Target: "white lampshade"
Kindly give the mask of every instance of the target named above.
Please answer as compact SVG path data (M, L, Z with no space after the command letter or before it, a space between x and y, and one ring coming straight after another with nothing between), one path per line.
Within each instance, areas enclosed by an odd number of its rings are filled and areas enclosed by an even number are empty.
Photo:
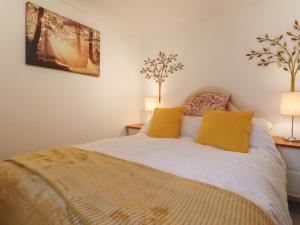
M145 111L151 112L154 111L154 110L157 106L158 103L157 98L145 98Z
M300 92L283 92L281 98L281 102L280 113L283 115L296 116L300 116Z

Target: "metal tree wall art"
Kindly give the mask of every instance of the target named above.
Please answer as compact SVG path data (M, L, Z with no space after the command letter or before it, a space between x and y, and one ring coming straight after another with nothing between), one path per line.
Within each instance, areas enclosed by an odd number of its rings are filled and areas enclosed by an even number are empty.
M261 50L256 51L252 50L249 54L245 55L251 60L255 58L259 61L257 65L261 67L265 67L271 64L275 63L281 68L285 71L289 72L291 77L291 91L295 91L295 80L300 68L300 27L298 21L293 24L294 32L287 32L286 34L275 37L271 37L267 34L263 37L257 37L257 41L260 43L265 44ZM285 39L286 37L290 41L289 45Z
M177 54L170 54L168 55L162 52L159 52L159 54L157 58L153 59L147 58L144 62L145 66L140 72L141 75L145 76L146 79L151 79L152 77L159 86L159 104L161 101L161 90L162 84L170 74L172 74L183 69L184 65L181 63L176 61L178 56Z

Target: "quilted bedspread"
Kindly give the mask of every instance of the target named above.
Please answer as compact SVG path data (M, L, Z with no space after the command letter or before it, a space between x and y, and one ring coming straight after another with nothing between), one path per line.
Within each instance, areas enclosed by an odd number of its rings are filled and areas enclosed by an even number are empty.
M74 147L66 147L18 156L0 163L0 225L16 225L20 224L33 225L60 225L82 224L87 225L142 224L146 225L163 224L171 225L182 224L221 225L270 225L274 224L267 214L254 203L235 193L207 184L183 178L136 163L120 159L100 153L82 150Z

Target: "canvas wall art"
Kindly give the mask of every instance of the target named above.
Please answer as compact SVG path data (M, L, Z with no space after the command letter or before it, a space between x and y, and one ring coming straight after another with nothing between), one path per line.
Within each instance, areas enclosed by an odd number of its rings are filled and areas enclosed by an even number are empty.
M100 32L96 30L64 17L29 2L26 5L26 64L40 66L68 71L93 76L98 77L100 74Z

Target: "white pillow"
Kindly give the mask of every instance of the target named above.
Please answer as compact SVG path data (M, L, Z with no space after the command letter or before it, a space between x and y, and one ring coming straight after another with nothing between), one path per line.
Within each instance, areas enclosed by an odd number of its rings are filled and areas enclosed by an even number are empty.
M145 122L143 126L138 133L147 133L149 129L150 125L150 122L152 121L148 121L146 122Z
M182 121L181 127L181 131L180 136L183 137L191 137L195 139L197 137L198 133L199 132L203 117L189 116L183 116Z
M202 117L190 116L183 116L182 121L180 135L180 137L191 137L196 138L197 135L199 131L201 122L202 121ZM147 121L139 132L140 133L147 133L149 129L150 123L152 121Z
M254 118L252 124L252 126L249 137L249 147L252 148L257 148L275 150L276 152L276 147L275 147L270 131L271 133L272 126L270 122L264 119L258 118Z
M272 124L268 121L266 119L258 118L254 117L252 121L252 127L250 132L249 141L249 147L252 148L258 148L276 150L276 148L273 142L271 137L270 132L272 128ZM183 116L181 128L181 132L180 137L183 138L188 137L193 139L194 140L197 136L201 125L202 119L202 117L188 116ZM147 121L143 127L140 131L140 132L145 133L147 133L150 125L150 121Z
M261 118L254 117L253 120L253 124L254 124L263 128L269 132L271 132L272 128L272 123L265 119Z

